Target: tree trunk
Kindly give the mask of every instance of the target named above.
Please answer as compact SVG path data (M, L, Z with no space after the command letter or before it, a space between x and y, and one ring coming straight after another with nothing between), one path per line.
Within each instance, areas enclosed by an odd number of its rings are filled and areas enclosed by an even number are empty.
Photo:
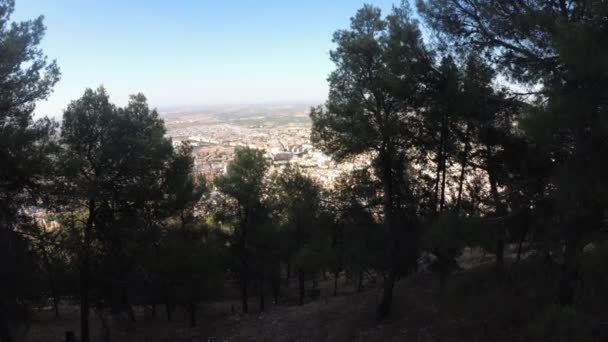
M443 129L440 134L440 140L438 148L437 160L436 173L434 190L433 207L433 212L437 213L439 202L439 198L440 190L439 185L440 185L443 156L444 153L443 148L444 142Z
M41 252L45 266L47 270L47 273L49 285L53 302L53 306L56 318L60 317L59 316L59 306L58 308L59 302L58 295L52 270L50 261L46 251L42 248Z
M396 279L396 273L394 270L390 270L389 275L385 278L383 288L383 293L381 302L377 309L377 319L379 320L387 316L391 312L392 306L393 292L394 286Z
M299 298L299 305L303 305L304 302L305 290L304 273L302 269L300 268L299 267L297 272L298 274Z
M445 266L446 260L439 260L440 265L439 266L439 278L440 294L443 296L445 292L445 288L446 288L449 271L447 267Z
M196 315L197 307L195 302L193 301L195 300L191 300L189 303L189 307L190 323L191 327L196 327Z
M90 307L89 300L90 260L89 251L91 243L91 238L95 215L95 201L91 199L88 206L89 215L86 224L84 232L84 247L82 264L80 272L80 313L81 335L81 342L90 342L89 319L89 313Z
M248 225L250 212L249 208L245 208L244 219L241 223L241 235L239 243L239 247L241 267L241 290L242 312L247 314L248 310L248 285L249 269L247 261L247 241Z
M260 278L259 285L259 301L260 299L259 308L262 313L265 309L265 300L264 285L264 281L263 274Z
M447 164L446 158L444 155L442 163L442 171L441 192L439 208L440 213L444 211L445 203L446 195L445 197L446 181L446 176Z
M382 300L377 309L377 315L378 319L384 318L391 312L394 284L396 280L397 270L398 264L397 260L400 246L399 242L400 238L399 233L393 221L393 212L394 208L393 197L393 193L392 151L385 151L380 157L383 164L383 179L382 179L384 190L384 223L390 233L389 250L389 275L384 280Z
M497 228L496 251L496 270L498 275L501 276L503 275L504 267L504 260L505 238L506 233L504 225L501 221Z
M166 283L166 281L163 285L163 289L165 300L166 317L168 322L172 322L172 313L170 299L169 287Z
M470 126L467 122L464 140L464 145L465 143L463 155L461 162L461 170L459 180L457 200L456 211L458 213L460 212L462 204L462 198L463 188L467 164L469 151L470 147L469 144Z
M5 342L13 342L14 340L10 329L10 325L8 321L8 316L7 311L8 309L2 299L0 299L0 341Z
M278 305L279 290L280 284L280 279L276 279L276 281L273 281L272 284L273 295L274 305Z
M447 162L447 148L446 148L448 136L447 119L448 121L447 115L444 115L442 122L442 136L443 146L442 150L443 150L441 161L442 176L441 187L441 195L440 199L439 212L443 212L445 205L445 192L446 184Z
M575 227L566 239L566 243L565 247L564 256L559 284L559 291L558 296L560 306L564 307L567 306L572 306L574 303L575 291L578 279L579 271L579 258L581 251L581 235Z
M49 270L49 283L51 291L52 298L53 300L53 305L56 319L57 317L58 319L60 315L59 310L59 300L57 291L56 286L54 281L54 277L53 277L51 272Z
M506 236L506 228L505 223L501 221L497 223L496 245L495 249L496 257L496 270L499 277L503 276L504 266L504 251ZM488 173L491 190L491 192L495 206L495 212L497 217L505 216L506 211L500 200L498 191L497 182L494 172L493 166L490 164L488 168Z
M334 277L334 287L333 296L337 296L338 282L339 272L335 272Z
M136 322L136 318L134 310L132 305L131 304L127 304L127 310L128 310L131 321L131 322L135 323Z
M286 288L289 288L289 284L291 273L291 259L292 258L288 257L286 265L286 279L285 284L286 282Z
M89 287L89 268L88 261L84 261L81 269L80 276L80 312L81 334L81 342L90 342L89 323L89 299L88 295Z
M172 322L172 314L170 304L170 299L169 286L166 280L161 277L161 287L160 292L163 293L158 293L159 297L164 297L165 306L167 322ZM160 267L160 253L159 244L155 242L154 247L157 265ZM156 313L156 306L157 305L153 304L153 318Z
M359 274L358 281L357 292L361 292L363 289L363 272L360 272Z
M59 301L56 293L55 293L51 296L53 296L53 303L55 315L56 318L59 318L60 314L59 309Z
M241 292L242 310L243 314L248 312L248 284L247 277L246 275L242 275L241 284Z
M130 303L128 297L128 292L126 287L122 287L122 299L123 305L127 310L130 318L133 323L135 323L136 319L135 314L133 308Z
M523 250L523 245L526 239L529 229L528 225L526 225L523 232L522 232L518 246L517 259L517 261L518 263L521 259Z

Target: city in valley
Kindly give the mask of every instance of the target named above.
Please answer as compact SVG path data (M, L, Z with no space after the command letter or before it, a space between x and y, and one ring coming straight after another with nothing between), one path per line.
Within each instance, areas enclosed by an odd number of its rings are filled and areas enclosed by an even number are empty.
M369 166L371 158L360 157L355 159L337 162L313 146L310 138L311 124L309 117L310 105L299 104L295 105L253 105L231 106L212 106L204 108L180 108L161 112L167 128L167 132L176 147L186 141L193 149L195 171L210 180L225 172L229 163L233 160L236 148L245 147L263 150L271 165L270 172L280 169L288 164L297 165L303 173L307 174L325 188L331 188L337 178L347 172Z

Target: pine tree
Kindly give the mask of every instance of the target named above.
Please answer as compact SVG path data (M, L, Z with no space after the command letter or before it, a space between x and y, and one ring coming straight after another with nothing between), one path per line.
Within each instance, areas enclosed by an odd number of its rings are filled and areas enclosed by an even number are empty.
M51 156L55 151L54 139L56 124L48 119L33 120L33 116L36 102L46 99L59 79L60 74L59 69L54 61L49 62L39 46L45 32L42 16L30 21L17 22L11 21L14 8L14 0L1 0L0 5L0 76L0 166L0 236L0 280L3 284L0 293L0 339L5 342L12 341L11 327L19 323L11 319L19 316L14 313L16 306L16 298L23 295L24 285L31 282L26 278L33 273L25 267L19 268L20 261L28 257L27 244L16 232L17 228L30 220L22 210L27 206L35 204L43 193L43 187L47 182L52 170Z
M95 284L105 291L108 300L116 310L119 301L124 302L126 288L121 289L121 295L116 295L115 283L124 282L136 255L137 241L143 241L148 233L144 214L149 206L163 198L164 181L167 168L173 157L173 151L170 141L164 136L165 128L156 111L150 110L143 95L134 95L126 107L118 108L111 103L104 88L95 91L88 89L81 98L71 103L65 111L61 134L62 153L61 158L61 182L66 197L64 210L83 210L86 216L84 225L80 268L81 340L89 341L89 319L91 279L94 274L100 279Z
M383 19L378 8L366 5L352 18L350 30L337 31L333 36L337 47L331 54L331 58L338 68L329 76L330 92L325 108L314 109L311 113L313 124L312 140L315 144L338 160L362 154L373 154L375 170L383 191L383 211L384 223L390 237L386 242L389 254L382 301L378 309L378 318L390 313L394 284L399 274L404 271L399 251L404 248L402 241L406 235L404 230L412 230L402 215L404 195L402 191L406 186L407 150L411 143L414 120L413 115L424 102L423 96L425 89L422 85L433 73L431 56L424 46L421 33L415 20L410 17L409 9L404 5L395 7L390 15ZM416 258L414 252L410 257Z
M537 143L552 147L554 166L550 172L553 191L549 194L559 208L556 219L560 228L565 248L558 301L563 305L573 305L583 238L602 227L605 208L607 203L606 164L602 156L608 151L606 115L608 76L606 63L608 52L605 17L608 12L608 4L602 0L580 1L539 1L455 0L418 0L418 6L424 18L445 40L446 44L456 49L481 51L505 76L522 85L537 88L534 108L522 126Z
M266 220L267 211L263 202L265 187L264 181L268 166L262 151L248 148L243 148L236 151L235 159L229 164L226 174L222 175L215 180L215 185L220 193L225 196L217 209L217 220L231 226L232 232L230 240L231 250L235 260L234 267L241 284L241 291L242 311L247 314L250 280L253 272L251 263L252 253L251 239Z

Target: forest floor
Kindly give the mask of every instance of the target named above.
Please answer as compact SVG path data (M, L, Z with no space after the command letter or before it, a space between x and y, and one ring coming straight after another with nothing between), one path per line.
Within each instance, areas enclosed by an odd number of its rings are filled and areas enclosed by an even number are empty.
M337 297L333 295L333 280L319 281L320 297L301 306L293 305L296 289L292 285L281 297L287 305L267 305L265 313L257 311L258 297L250 298L250 314L233 313L239 308L238 301L200 304L197 327L191 329L187 316L180 310L175 310L174 322L167 323L161 306L156 317L151 317L149 310L136 311L137 322L133 323L126 316L110 321L111 334L102 337L100 319L93 313L91 317L93 342L117 341L144 342L267 341L412 341L418 342L453 341L534 341L534 331L542 330L547 323L541 318L551 311L556 291L558 264L539 257L509 266L508 278L499 281L491 264L475 265L452 276L444 289L440 290L436 276L430 273L421 273L400 281L396 287L392 314L380 322L375 321L375 311L381 292L379 284L368 283L364 292L357 293L353 284L341 278ZM27 333L18 341L31 342L61 341L67 330L78 332L78 309L74 306L64 306L60 318L55 318L50 310L36 312ZM587 310L593 312L594 322L608 322L605 293L601 298L595 297L599 302ZM605 331L591 331L583 338L559 339L559 341L607 341ZM575 321L569 316L566 325ZM604 307L598 311L593 311L595 307Z

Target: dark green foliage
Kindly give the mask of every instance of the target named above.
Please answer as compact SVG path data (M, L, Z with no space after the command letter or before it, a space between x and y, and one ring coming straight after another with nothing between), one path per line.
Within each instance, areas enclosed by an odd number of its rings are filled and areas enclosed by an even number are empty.
M189 154L187 150L175 154L169 140L164 137L165 128L156 111L150 110L143 95L134 95L125 108L118 108L109 102L109 97L102 87L95 91L88 89L80 100L73 101L65 112L61 135L62 153L60 158L61 186L64 196L64 210L84 211L84 224L82 236L82 249L79 253L82 339L88 341L88 313L90 288L94 283L100 296L95 304L108 305L115 311L128 304L124 288L120 289L120 284L126 282L135 262L135 257L147 242L154 242L155 228L154 221L168 216L166 210L161 210L163 206L176 209L191 202L190 198L184 200L184 190L191 186L191 180L177 175L186 171L174 168L185 163L187 171ZM172 176L171 183L166 185L167 176ZM186 184L176 184L181 181Z
M297 274L299 291L299 304L303 304L305 293L305 282L306 278L321 270L327 248L327 241L323 240L320 226L328 226L332 224L331 217L322 215L321 210L322 206L321 189L313 180L301 173L298 168L288 166L280 174L276 175L274 181L275 187L275 207L278 211L278 223L281 230L284 234L285 242L290 247L287 258L292 262Z
M423 239L424 248L432 254L431 268L439 275L441 290L444 289L448 276L454 271L459 269L456 259L461 253L467 242L467 230L463 220L456 216L444 214L432 221L426 230Z
M51 155L55 150L54 137L56 124L48 119L33 120L33 114L36 102L47 98L59 78L60 73L55 61L49 62L39 45L45 31L42 17L22 22L10 21L14 10L14 0L2 0L0 4L0 211L0 282L2 286L0 293L0 340L5 341L12 341L11 326L16 325L23 317L16 311L22 311L17 304L18 299L24 300L28 296L28 284L36 282L30 276L35 273L33 255L28 245L28 241L15 232L19 225L26 224L29 219L22 210L39 200L43 194L42 189L51 172Z
M222 271L224 256L223 244L224 240L218 233L197 220L185 224L178 219L163 230L157 250L157 261L150 268L175 296L171 303L164 303L170 306L167 310L174 310L171 306L175 304L182 305L188 313L191 326L197 326L197 309L200 303L210 300L221 294L220 290L223 279ZM152 286L160 284L158 282Z
M608 23L607 1L417 0L419 13L440 44L428 45L405 1L384 17L379 8L365 4L351 20L349 28L335 32L330 57L336 68L329 76L329 96L325 105L311 109L313 144L338 161L367 157L370 166L343 174L331 189L323 189L302 169L289 165L274 173L264 151L240 147L225 173L211 183L193 173L192 148L186 144L173 148L162 120L143 95L134 95L124 108L113 105L105 89L89 90L67 107L60 132L50 119L32 120L35 102L47 98L59 77L59 70L38 47L45 30L41 19L11 23L14 1L0 0L0 282L0 341L8 342L27 319L32 305L51 301L60 316L59 303L74 300L80 305L81 341L90 341L89 314L92 307L104 321L107 314L127 313L132 321L138 319L133 306L147 306L155 316L157 304L164 304L168 322L182 306L191 326L197 326L199 309L213 299L231 299L231 283L239 286L243 312L248 312L252 294L260 299L259 311L266 311L266 294L271 289L275 304L289 297L290 279L297 278L298 304L320 296L319 278L332 273L335 296L343 274L362 290L365 278L383 277L383 295L376 313L379 319L390 313L396 281L417 274L405 282L408 291L428 275L421 255L428 257L430 269L439 275L442 291L420 290L430 320L443 320L434 336L441 337L455 324L469 340L488 340L487 328L497 331L496 340L596 341L605 316L606 260L605 240L608 206ZM495 267L479 266L471 255L473 249L491 253L485 260L495 260ZM418 313L412 308L407 319Z
M327 209L336 213L335 221L331 232L333 257L331 264L338 271L345 270L348 276L353 279L361 279L365 273L383 269L386 265L384 243L387 238L387 233L384 228L374 217L374 213L378 211L381 201L377 192L377 184L367 170L356 170L349 174L345 174L337 180L334 192L331 197L332 206ZM362 286L361 282L358 286Z
M229 164L227 172L216 179L215 185L223 197L217 201L216 218L220 223L230 229L230 247L234 260L232 268L241 283L241 292L242 310L245 314L248 310L248 303L250 280L254 273L253 269L254 259L257 255L254 251L257 247L254 241L258 240L261 233L268 229L269 221L269 214L263 198L266 186L264 181L268 165L261 150L245 148L236 151L235 160Z
M313 122L312 139L317 146L338 159L365 153L373 155L376 174L383 189L383 202L384 222L390 238L386 240L388 254L387 259L384 299L378 310L379 317L385 316L390 310L394 283L397 276L415 262L416 253L410 253L417 248L402 248L404 240L412 241L406 232L412 230L412 220L408 212L413 206L408 200L407 151L412 141L416 120L410 113L416 111L422 104L425 90L421 82L432 74L432 58L422 42L422 36L406 5L394 8L391 14L383 19L378 8L366 5L351 19L351 29L338 31L333 35L337 48L331 52L331 58L338 68L329 76L330 92L325 108L312 109L311 116ZM406 250L409 255L397 255L401 251Z
M574 298L574 284L578 276L579 260L583 238L604 226L606 199L606 165L604 155L608 151L606 123L607 85L606 66L606 25L605 16L608 6L604 1L527 1L523 2L438 0L440 1L418 1L419 8L430 25L459 48L482 50L504 75L525 86L537 86L537 98L530 100L529 114L522 122L522 127L532 141L543 147L552 163L547 171L547 188L543 195L558 208L553 219L565 244L563 270L559 299L562 305L572 305Z

